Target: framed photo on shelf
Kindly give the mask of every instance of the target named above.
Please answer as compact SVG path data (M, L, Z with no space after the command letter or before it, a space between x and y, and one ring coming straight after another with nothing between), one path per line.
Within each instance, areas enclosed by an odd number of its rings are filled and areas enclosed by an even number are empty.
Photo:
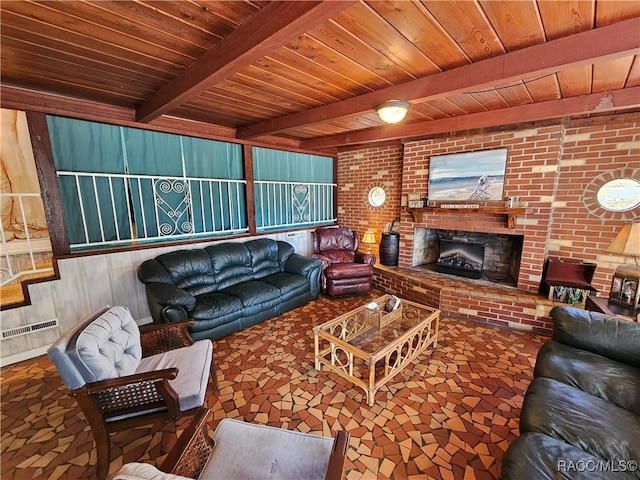
M638 308L637 300L638 294L638 281L625 279L621 284L621 288L615 297L610 299L611 300L618 304L632 308Z
M622 279L618 277L614 277L613 282L612 280L612 285L610 295L611 293L612 298L615 298L619 297L622 285Z
M615 303L628 308L635 309L640 309L640 272L637 268L625 266L620 266L616 271L613 278L609 296L609 302Z

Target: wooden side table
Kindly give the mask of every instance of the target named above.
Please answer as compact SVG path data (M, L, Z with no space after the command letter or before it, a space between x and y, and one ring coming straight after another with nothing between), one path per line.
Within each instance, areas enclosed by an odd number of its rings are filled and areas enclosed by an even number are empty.
M608 302L606 298L589 295L586 299L585 306L585 310L603 313L609 315L615 315L634 321L640 321L640 309L636 310L624 307L620 305Z

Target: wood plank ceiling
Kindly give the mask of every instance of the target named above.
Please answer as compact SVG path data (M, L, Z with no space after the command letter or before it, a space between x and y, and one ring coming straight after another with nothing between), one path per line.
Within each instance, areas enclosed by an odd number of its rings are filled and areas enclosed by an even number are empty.
M548 119L637 110L640 105L640 1L569 0L473 1L376 1L274 2L252 1L74 1L1 1L1 91L3 108L27 104L45 111L74 111L81 117L86 106L76 100L96 102L109 106L130 120L156 124L176 117L218 126L220 134L243 140L279 137L304 149L324 149L461 130ZM412 107L406 119L397 126L384 126L372 108L391 98L411 101Z

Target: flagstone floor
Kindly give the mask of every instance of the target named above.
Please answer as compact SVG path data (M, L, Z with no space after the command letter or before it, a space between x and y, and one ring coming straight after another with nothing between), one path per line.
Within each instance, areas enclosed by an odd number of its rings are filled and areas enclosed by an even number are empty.
M414 479L481 480L498 478L503 452L518 433L518 420L524 393L530 381L537 351L545 337L446 318L441 319L438 348L427 351L377 393L375 406L368 407L363 391L335 374L314 369L312 327L361 305L377 294L341 299L321 297L318 301L215 342L214 358L219 377L219 391L209 390L207 402L213 413L209 418L212 428L224 417L330 436L340 428L352 433L345 469L345 479ZM46 355L1 369L1 444L0 475L2 479L87 479L95 477L96 454L88 425L74 400L69 397L55 369ZM112 474L125 462L138 461L159 464L188 423L188 417L175 425L163 422L112 436Z

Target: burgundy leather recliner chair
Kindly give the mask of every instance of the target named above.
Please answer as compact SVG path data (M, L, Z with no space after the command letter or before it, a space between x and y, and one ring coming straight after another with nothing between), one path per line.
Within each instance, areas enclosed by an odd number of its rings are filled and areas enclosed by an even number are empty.
M312 238L314 250L314 256L320 259L322 263L321 288L323 293L330 296L335 296L365 293L370 292L372 287L373 265L377 258L372 254L358 252L359 241L358 232L345 228L320 228L312 232Z

